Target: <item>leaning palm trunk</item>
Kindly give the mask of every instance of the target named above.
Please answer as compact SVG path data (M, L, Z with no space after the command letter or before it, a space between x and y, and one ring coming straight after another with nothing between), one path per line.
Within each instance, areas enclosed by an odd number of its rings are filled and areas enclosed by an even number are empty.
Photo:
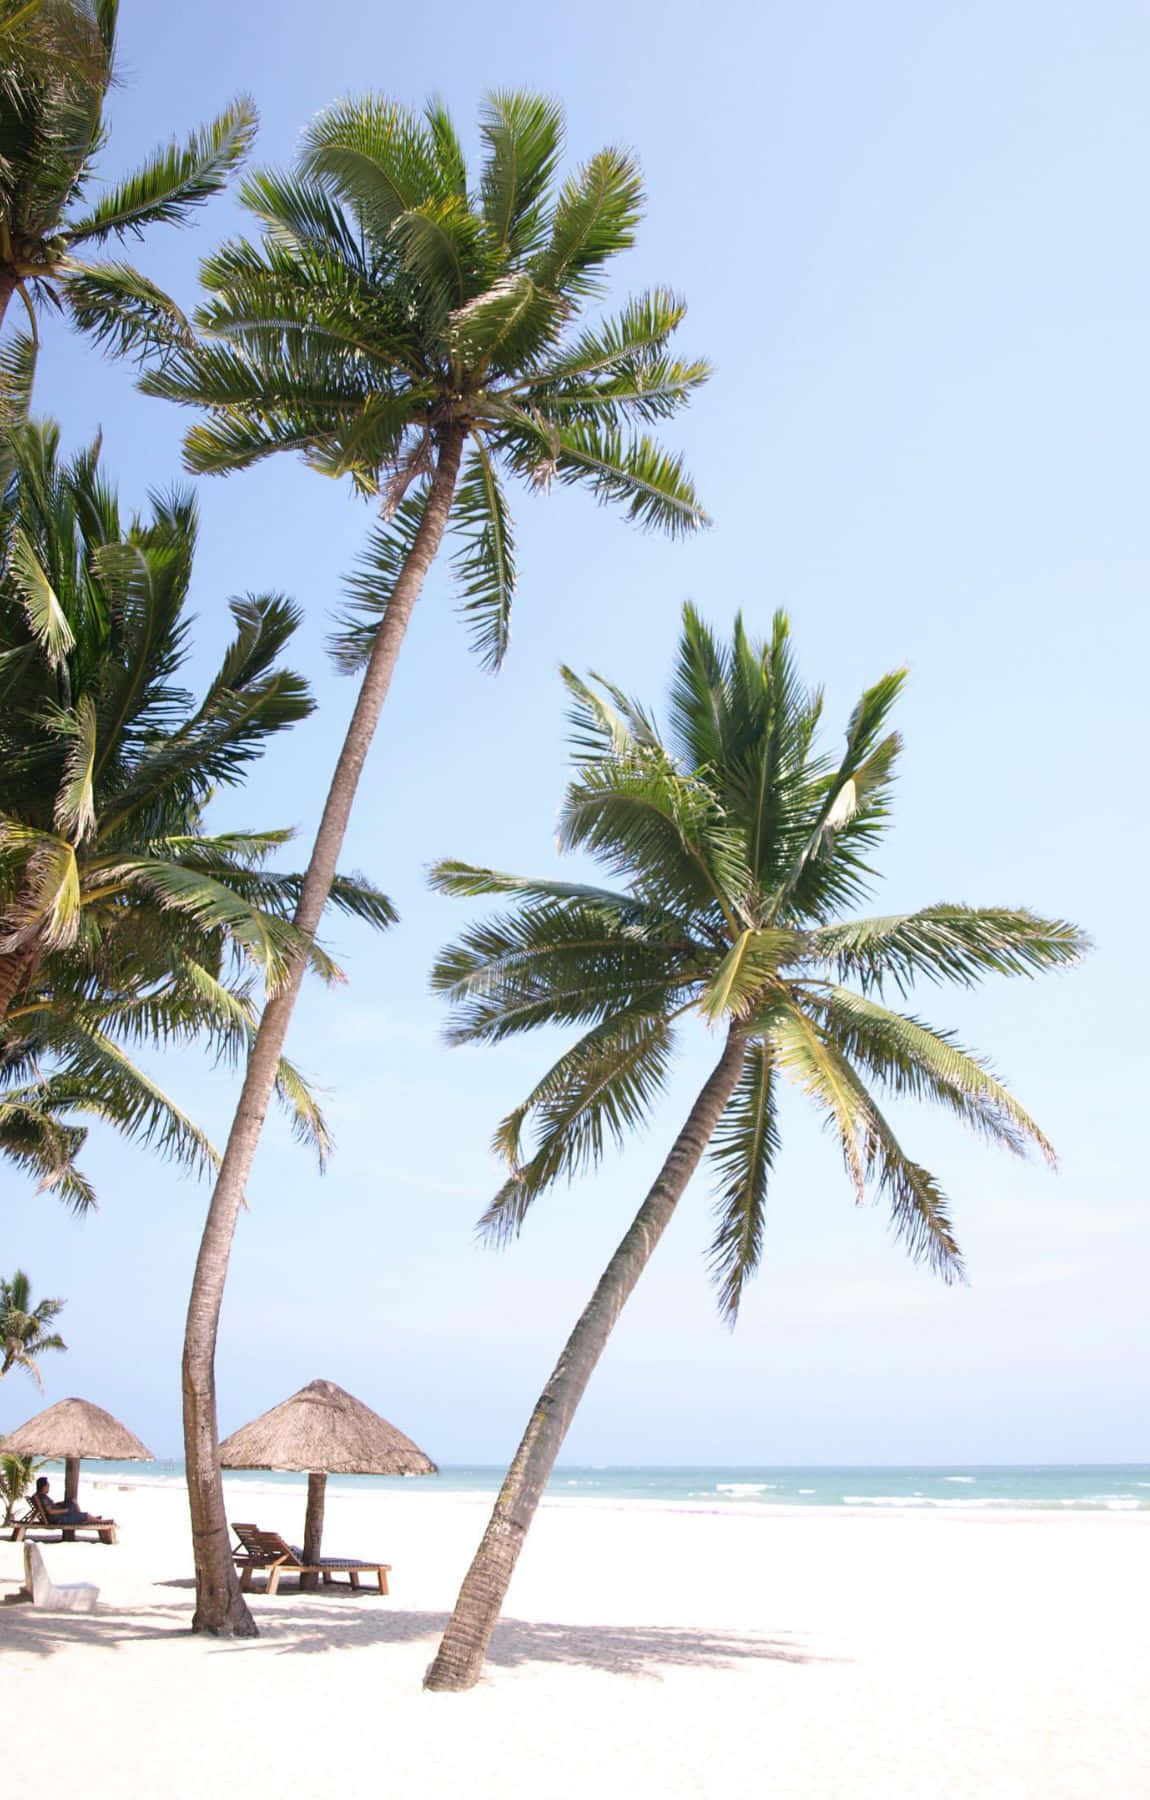
M4 1023L12 1006L27 986L36 970L39 946L34 942L0 954L0 1026Z
M218 1454L214 1356L221 1305L235 1225L277 1075L279 1061L305 968L299 961L279 992L267 1003L248 1061L245 1079L205 1225L189 1302L183 1360L184 1434L197 1589L193 1630L225 1635L256 1636L256 1628L240 1592L231 1558ZM331 889L358 782L383 707L411 613L445 532L457 480L465 427L452 421L442 429L435 472L421 523L383 616L335 772L302 888L294 923L310 937L317 931Z
M528 1530L576 1410L621 1311L642 1274L703 1155L738 1084L746 1056L746 1037L737 1025L730 1030L723 1054L700 1092L677 1139L632 1224L609 1263L543 1391L497 1499L493 1513L458 1596L456 1607L423 1685L435 1691L459 1691L472 1687L480 1676L485 1654Z

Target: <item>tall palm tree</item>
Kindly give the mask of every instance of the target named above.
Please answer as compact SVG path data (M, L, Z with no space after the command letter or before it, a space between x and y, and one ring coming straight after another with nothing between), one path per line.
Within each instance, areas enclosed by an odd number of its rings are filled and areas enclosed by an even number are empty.
M537 1195L599 1161L606 1139L622 1142L664 1090L678 1024L695 1019L721 1033L722 1049L656 1179L579 1320L531 1416L426 1683L454 1691L475 1682L520 1549L575 1410L617 1319L708 1147L719 1187L711 1263L722 1311L732 1321L761 1253L767 1185L779 1148L779 1084L795 1083L830 1125L858 1199L873 1187L909 1252L950 1280L962 1272L947 1201L934 1176L904 1153L871 1088L939 1103L988 1139L1018 1153L1031 1143L1052 1160L1047 1138L983 1061L919 1018L885 1004L888 986L901 997L917 979L972 985L988 974L1029 974L1075 961L1085 944L1075 927L1024 911L946 903L890 918L840 918L870 887L870 855L884 832L899 738L884 727L904 677L895 672L865 691L851 716L837 767L815 744L822 701L799 685L781 613L766 644L753 645L739 620L726 648L686 609L666 740L646 712L605 681L589 687L568 672L578 767L561 813L561 844L591 852L622 889L524 879L454 862L438 866L433 885L450 895L512 895L513 910L471 929L437 961L433 984L454 1003L453 1040L492 1043L543 1025L585 1029L497 1131L495 1143L511 1170L481 1223L497 1239L517 1232Z
M65 1303L60 1299L44 1299L33 1307L29 1277L18 1269L10 1280L0 1278L0 1378L17 1365L31 1375L42 1390L43 1384L36 1358L48 1350L63 1351L68 1347L61 1337L48 1329L59 1315Z
M210 834L203 823L213 791L239 782L270 739L311 713L308 684L279 661L299 619L295 608L279 595L250 595L231 603L235 630L218 673L198 702L176 682L189 651L187 606L196 537L195 506L185 493L153 498L151 518L124 523L93 449L64 462L54 424L9 429L0 443L8 477L0 515L0 1148L77 1209L91 1204L92 1190L74 1162L85 1133L76 1116L95 1115L195 1166L217 1161L203 1133L128 1054L132 1045L198 1041L235 1060L256 1035L261 982L274 989L304 941L291 921L301 878L265 866L291 833L281 830ZM325 1149L323 1118L299 1073L281 1059L276 1084L297 1128ZM394 917L387 901L365 881L338 879L332 892L337 905L380 926ZM308 942L311 963L329 977L337 972L322 950Z
M631 155L608 148L555 186L563 149L563 113L548 100L519 92L490 95L481 114L484 166L472 184L451 119L434 103L421 116L376 97L336 104L308 129L295 173L261 173L245 183L241 199L263 228L261 240L229 243L203 266L209 296L196 318L207 339L144 378L145 390L208 409L186 440L188 464L199 472L233 471L284 450L301 451L313 467L383 499L383 519L372 536L336 648L343 665L365 673L322 818L295 923L312 933L326 898L358 782L416 599L446 533L455 534L454 574L484 665L498 669L507 647L515 562L505 476L538 490L556 481L581 485L637 522L679 535L705 520L680 458L663 449L643 428L677 414L708 373L705 363L676 358L668 347L685 305L663 288L638 296L605 322L583 321L615 257L633 243L642 210L641 175ZM297 991L299 968L264 1013L210 1212L190 1302L184 1364L185 1440L197 1570L196 1629L254 1634L229 1557L217 1452L212 1357L234 1225Z
M0 81L0 323L14 294L21 296L35 332L34 298L65 306L76 326L118 350L138 349L187 335L187 324L175 304L145 276L123 261L93 263L82 260L90 247L139 237L154 223L185 223L197 207L222 188L249 148L257 124L253 103L241 97L205 128L155 150L139 168L110 188L86 211L83 205L105 137L104 104L114 77L118 0L43 0L7 8L0 45L4 76Z

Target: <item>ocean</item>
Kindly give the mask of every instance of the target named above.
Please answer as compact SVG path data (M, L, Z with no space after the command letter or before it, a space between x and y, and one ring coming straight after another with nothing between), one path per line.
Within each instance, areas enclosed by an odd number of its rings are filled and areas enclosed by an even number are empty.
M1098 1465L982 1465L958 1463L934 1467L873 1467L560 1466L553 1474L545 1497L552 1502L646 1503L710 1510L787 1507L878 1509L887 1508L1112 1511L1150 1511L1150 1464ZM87 1484L182 1483L183 1463L84 1464L81 1478ZM504 1471L498 1466L448 1466L426 1483L435 1490L463 1496L495 1496ZM268 1471L227 1471L228 1482L304 1489L306 1476ZM395 1478L330 1476L329 1489L419 1489L424 1483Z

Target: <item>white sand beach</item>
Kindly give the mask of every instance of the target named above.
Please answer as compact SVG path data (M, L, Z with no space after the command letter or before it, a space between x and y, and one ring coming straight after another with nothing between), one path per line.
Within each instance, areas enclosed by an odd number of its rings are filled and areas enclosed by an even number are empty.
M465 1696L428 1696L419 1685L489 1503L416 1484L397 1493L330 1491L325 1549L387 1558L394 1565L390 1598L340 1591L253 1599L261 1639L240 1644L192 1638L189 1542L183 1489L152 1482L126 1488L87 1482L81 1498L120 1520L121 1544L43 1547L53 1579L98 1581L101 1601L95 1616L50 1615L21 1604L0 1608L0 1684L7 1779L14 1788L75 1779L88 1800L285 1794L311 1800L340 1791L516 1796L716 1796L825 1797L979 1796L981 1800L1131 1800L1150 1791L1150 1515L748 1509L695 1510L648 1503L546 1502L528 1542L482 1684ZM300 1494L246 1484L229 1489L229 1513L298 1536ZM0 1595L21 1583L21 1548L0 1543Z

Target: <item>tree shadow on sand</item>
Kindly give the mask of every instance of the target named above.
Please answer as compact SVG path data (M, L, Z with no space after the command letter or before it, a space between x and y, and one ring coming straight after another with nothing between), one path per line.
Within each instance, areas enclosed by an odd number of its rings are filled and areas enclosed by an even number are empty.
M499 1622L487 1658L494 1667L511 1669L531 1664L558 1664L596 1669L609 1673L658 1679L662 1667L720 1668L757 1660L799 1664L832 1660L809 1651L791 1635L662 1625L630 1626L527 1621L510 1618ZM312 1654L427 1642L429 1656L449 1617L445 1612L403 1611L365 1595L303 1597L283 1592L275 1601L256 1605L260 1638L204 1646L217 1653ZM5 1606L0 1612L0 1650L47 1657L71 1645L87 1644L113 1650L132 1641L189 1642L190 1609L185 1601L173 1599L116 1611L102 1609L93 1615L45 1613L30 1606ZM187 1588L182 1581L157 1584L157 1588Z

